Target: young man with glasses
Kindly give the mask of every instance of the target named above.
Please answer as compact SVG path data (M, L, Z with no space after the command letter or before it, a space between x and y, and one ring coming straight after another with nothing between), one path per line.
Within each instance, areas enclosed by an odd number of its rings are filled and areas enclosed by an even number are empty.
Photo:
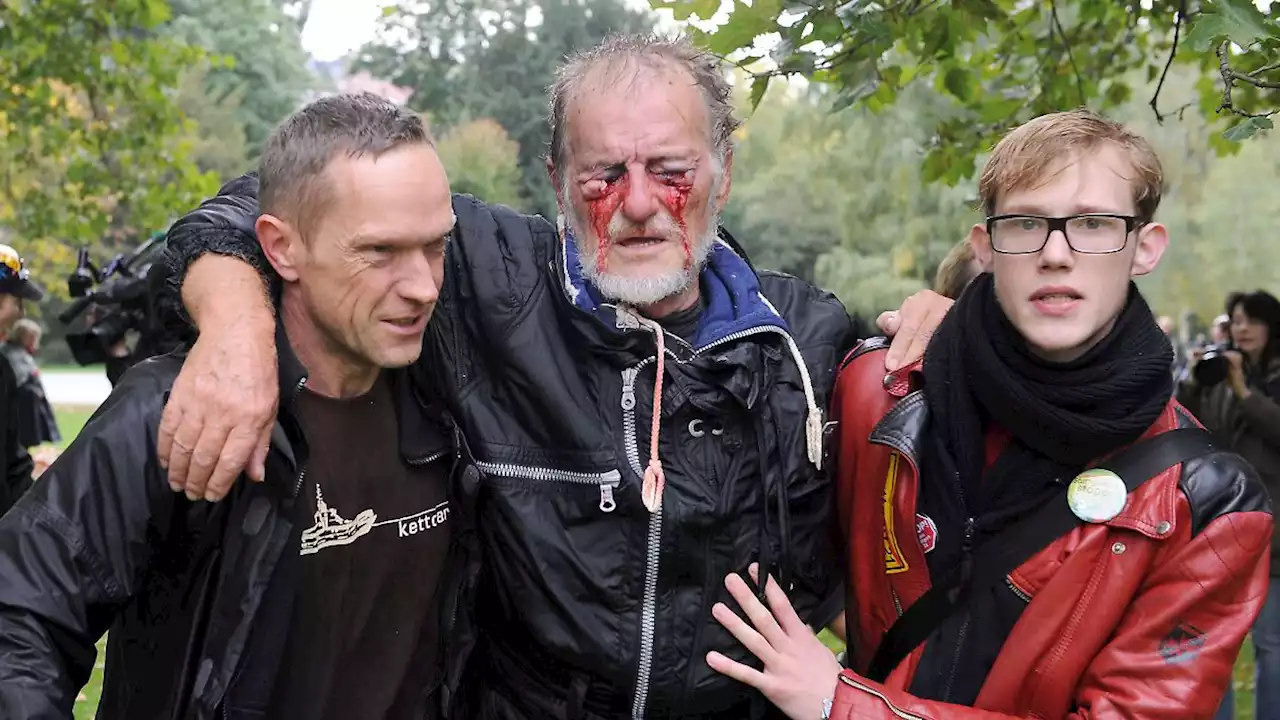
M751 624L720 604L712 612L764 665L759 671L712 653L711 667L758 688L795 720L1062 718L1210 719L1230 680L1233 662L1266 593L1272 519L1265 490L1251 468L1236 455L1215 450L1193 418L1172 399L1171 346L1130 277L1153 271L1168 244L1166 229L1152 220L1163 188L1160 163L1147 141L1087 110L1043 116L1016 129L995 148L980 179L987 220L972 229L970 241L984 270L968 287L933 337L922 363L886 376L879 344L868 341L847 358L834 395L835 461L842 525L847 538L849 669L843 669L800 621L777 583L767 582L768 610L736 575L725 581Z

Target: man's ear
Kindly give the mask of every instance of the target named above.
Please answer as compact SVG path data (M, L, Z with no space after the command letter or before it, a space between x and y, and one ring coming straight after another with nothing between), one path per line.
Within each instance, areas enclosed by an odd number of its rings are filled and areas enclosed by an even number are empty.
M1140 276L1148 274L1155 269L1168 246L1169 240L1167 229L1160 223L1149 223L1139 230L1137 236L1137 249L1134 256L1131 272L1132 276Z
M730 147L726 154L722 170L722 178L715 199L717 210L722 212L729 198L733 161L733 149Z
M561 187L557 168L552 158L549 153L545 161L546 171L556 197L559 213L564 215L564 208L561 204L565 201L561 198Z
M990 236L984 224L975 224L971 229L969 240L975 259L984 272L993 272L994 254Z
M298 266L303 254L306 250L300 235L289 223L273 215L265 214L259 216L255 223L255 230L265 256L282 280L286 282L296 282L298 278Z

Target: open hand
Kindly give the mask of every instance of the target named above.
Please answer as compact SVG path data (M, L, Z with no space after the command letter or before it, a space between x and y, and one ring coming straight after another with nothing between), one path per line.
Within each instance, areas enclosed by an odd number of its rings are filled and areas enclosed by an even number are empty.
M892 372L912 364L921 359L934 333L955 301L929 290L922 290L908 297L899 310L882 313L877 319L878 328L892 339L885 363L887 372Z
M157 450L162 466L167 467L170 486L176 491L185 491L189 499L220 500L243 470L255 481L264 480L264 467L279 396L274 329L273 325L247 322L227 325L216 332L201 333L173 385L161 419Z
M741 606L750 622L746 622L721 602L713 606L713 615L728 631L764 664L761 672L713 651L707 655L707 664L719 673L755 688L793 720L815 720L822 717L824 702L833 698L841 668L835 657L798 616L784 592L772 578L768 578L765 592L770 608L761 604L744 580L736 574L730 574L725 581L729 593ZM758 567L752 564L751 575L758 582Z

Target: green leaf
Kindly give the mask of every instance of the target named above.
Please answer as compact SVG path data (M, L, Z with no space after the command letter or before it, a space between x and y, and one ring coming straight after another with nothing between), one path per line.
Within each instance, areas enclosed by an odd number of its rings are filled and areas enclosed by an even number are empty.
M1207 52L1217 45L1229 36L1229 24L1221 14L1203 12L1196 19L1186 37L1187 44L1197 52Z
M1272 32L1268 31L1266 20L1253 0L1217 0L1214 4L1227 23L1227 35L1234 42L1243 47L1271 36Z
M1114 106L1122 105L1130 100L1132 96L1132 88L1126 83L1118 80L1112 82L1107 89L1105 93L1105 99L1108 104Z
M776 21L780 10L780 3L757 0L751 7L736 5L728 21L707 38L707 46L711 51L726 55L738 49L752 46L756 37L776 30L777 25Z
M966 68L958 66L953 66L948 68L942 78L942 85L951 95L962 102L966 103L972 100L975 94L975 84L972 72Z
M1261 130L1269 130L1273 128L1274 124L1269 118L1261 117L1248 117L1225 131L1222 136L1228 140L1235 142L1240 142L1252 137Z
M654 9L666 8L672 10L676 20L687 21L692 15L704 20L709 19L716 14L720 6L720 0L652 0L651 5Z
M751 84L750 103L753 112L759 105L766 93L772 76L768 75L758 75L753 77Z

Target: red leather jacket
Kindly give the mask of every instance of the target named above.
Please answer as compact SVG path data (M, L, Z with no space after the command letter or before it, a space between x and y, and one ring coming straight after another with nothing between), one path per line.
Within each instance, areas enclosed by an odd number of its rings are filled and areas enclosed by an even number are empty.
M833 418L838 422L833 452L842 529L848 543L850 668L840 676L831 717L836 720L1041 718L1179 720L1212 717L1227 687L1235 658L1266 596L1272 520L1267 494L1250 466L1232 453L1215 453L1169 469L1135 491L1124 511L1109 522L1080 527L1039 552L1007 577L1011 589L1029 600L972 708L915 698L907 692L923 651L919 647L881 684L861 677L883 635L902 612L931 586L916 527L917 447L926 425L927 407L915 367L886 376L881 342L869 341L850 354L840 372L833 398ZM1172 400L1148 435L1196 422Z

